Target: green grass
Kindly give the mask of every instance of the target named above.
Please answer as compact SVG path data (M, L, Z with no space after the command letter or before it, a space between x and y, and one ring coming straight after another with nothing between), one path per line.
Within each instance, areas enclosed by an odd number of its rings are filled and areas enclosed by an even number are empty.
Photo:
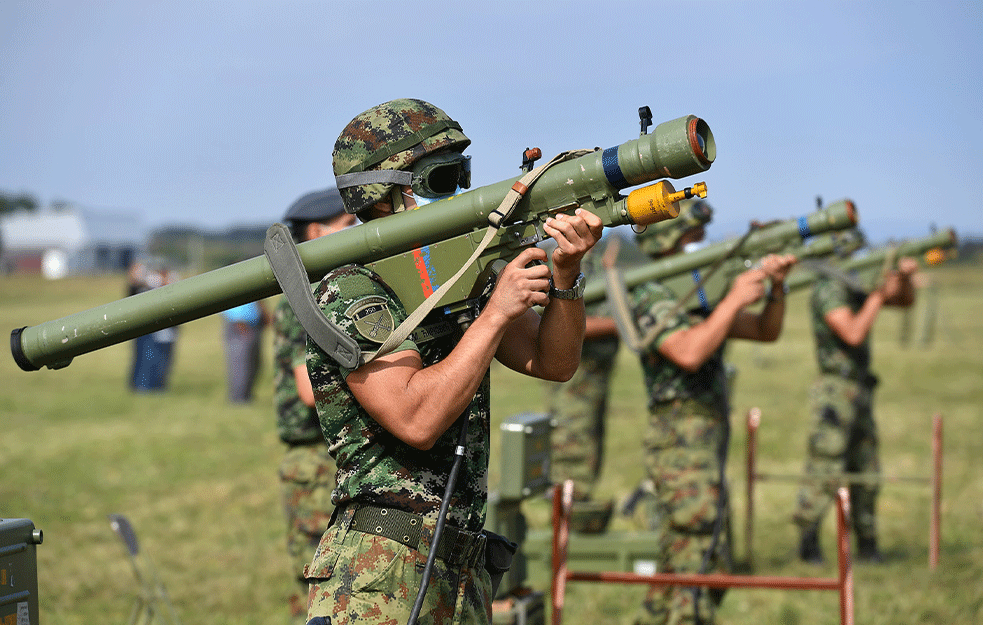
M20 372L8 354L0 358L0 516L31 518L46 538L37 549L43 624L120 623L128 617L136 587L123 547L109 528L108 513L123 513L132 521L145 552L152 557L184 623L286 623L285 597L290 591L276 471L282 450L274 431L270 366L264 366L253 405L235 407L226 402L220 321L214 316L181 326L170 390L158 395L134 395L126 389L132 346L124 344L82 356L63 371ZM909 315L912 338L906 347L898 341L905 316L896 310L883 313L874 334L874 361L882 382L875 400L885 474L929 476L931 465L931 416L937 411L946 418L941 564L935 572L928 570L929 490L924 485L886 484L880 498L881 540L889 561L884 565L855 567L857 623L975 623L983 621L983 484L978 458L983 450L983 316L979 312L983 281L980 266L950 266L930 271L939 293L934 341L921 345L928 296ZM816 371L803 293L791 295L785 334L775 345L734 344L727 356L738 369L732 415L733 431L729 468L737 556L743 558L745 413L760 406L759 469L771 473L801 472L808 416L803 400ZM4 277L0 279L0 329L32 325L116 299L124 289L123 277L78 278L49 283L33 277ZM620 501L643 475L639 440L647 413L635 356L625 350L620 355L611 406L602 488ZM758 572L771 575L835 576L832 515L824 526L823 542L829 564L818 569L799 564L793 556L797 534L790 520L796 488L792 483L764 482L757 485L754 554ZM743 590L728 593L720 615L726 624L838 623L838 604L835 592ZM573 583L568 588L566 623L622 622L645 591L637 587ZM540 383L493 368L493 429L507 415L544 409ZM534 528L547 526L546 503L533 500L524 506ZM492 487L499 477L497 438L493 440ZM635 529L632 519L615 518L613 530Z

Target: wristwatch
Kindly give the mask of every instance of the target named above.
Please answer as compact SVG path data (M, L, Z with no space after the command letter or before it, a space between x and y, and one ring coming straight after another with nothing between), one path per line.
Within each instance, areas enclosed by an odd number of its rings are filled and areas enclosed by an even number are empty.
M549 296L552 298L567 300L575 300L583 297L586 285L585 275L581 272L576 279L573 287L569 289L556 289L552 277L549 280Z

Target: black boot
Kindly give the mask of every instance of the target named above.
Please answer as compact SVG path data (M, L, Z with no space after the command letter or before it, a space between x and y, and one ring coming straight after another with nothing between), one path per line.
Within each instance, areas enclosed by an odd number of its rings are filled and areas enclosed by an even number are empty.
M862 562L879 564L884 562L883 556L879 550L877 544L877 539L873 537L857 537L857 561Z
M800 559L807 563L821 565L824 561L819 544L818 532L815 528L802 530L799 552Z

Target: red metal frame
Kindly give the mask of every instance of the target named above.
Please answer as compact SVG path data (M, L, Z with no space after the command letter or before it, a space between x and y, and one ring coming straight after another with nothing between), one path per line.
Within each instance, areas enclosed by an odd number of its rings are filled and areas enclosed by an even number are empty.
M941 498L942 468L942 445L943 425L941 413L936 413L933 417L933 459L932 492L933 496L932 503L932 512L930 528L930 538L929 565L931 570L937 570L940 544Z
M583 572L569 571L567 567L567 553L569 542L569 525L573 494L573 481L565 481L553 501L552 605L552 625L561 625L566 583L572 581L611 583L630 583L663 586L683 585L688 586L785 589L790 590L839 590L841 621L845 625L853 625L853 582L847 526L849 507L848 491L845 487L838 490L838 553L839 575L837 579L717 574L676 574L666 573L650 575L616 572Z
M931 485L932 495L930 514L929 559L930 570L937 570L940 544L941 491L942 474L943 432L943 421L940 413L934 413L933 418L932 440L933 472L930 478L882 476L881 482L902 482L927 483ZM745 524L745 557L748 563L753 566L754 496L754 485L757 481L767 479L778 479L791 476L779 476L756 472L757 452L757 433L761 420L761 410L755 407L749 410L747 417L746 463L747 489Z

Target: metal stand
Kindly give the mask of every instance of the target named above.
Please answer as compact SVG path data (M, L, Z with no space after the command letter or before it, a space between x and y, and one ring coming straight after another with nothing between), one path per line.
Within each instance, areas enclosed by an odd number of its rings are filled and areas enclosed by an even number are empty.
M150 624L158 614L164 623L175 625L182 625L170 600L163 582L160 580L149 556L140 552L138 540L128 518L119 514L110 514L109 518L111 527L126 547L135 576L140 585L139 591L129 619L129 625Z
M573 482L568 479L554 496L553 502L552 603L552 625L561 625L566 583L572 581L611 583L631 583L664 586L692 586L783 589L788 590L835 590L839 592L841 621L844 625L853 625L853 582L848 533L849 496L846 488L840 488L837 493L838 566L839 574L838 579L732 575L724 574L678 574L666 573L647 575L617 572L576 572L567 570L567 551L570 534L569 526L573 495Z
M875 474L855 473L844 473L837 475L809 476L802 474L773 474L756 471L757 433L761 419L761 412L759 408L752 408L747 415L747 492L745 526L745 553L747 562L753 566L754 492L755 482L763 480L784 481L800 481L808 479L837 480L844 484L869 482L926 484L931 486L932 496L930 515L929 560L930 570L936 570L938 563L941 505L942 456L942 445L943 423L941 414L937 413L933 416L932 440L933 470L931 477L904 476L883 476Z

